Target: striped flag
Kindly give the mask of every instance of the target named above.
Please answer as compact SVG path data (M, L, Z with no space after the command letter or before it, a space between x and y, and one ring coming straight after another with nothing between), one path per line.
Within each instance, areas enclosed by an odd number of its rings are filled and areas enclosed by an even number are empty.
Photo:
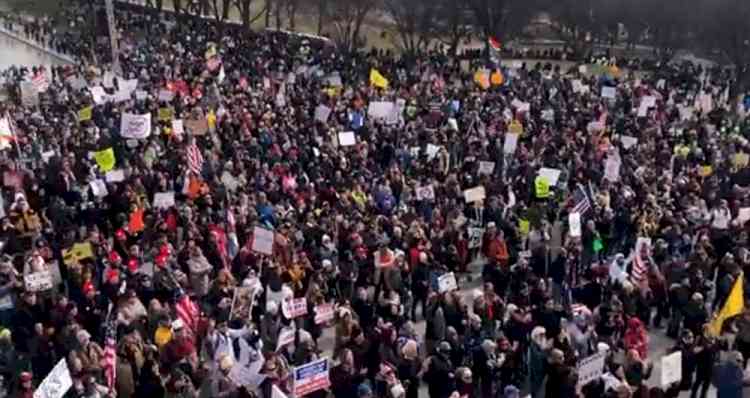
M50 82L43 70L41 70L32 78L32 82L38 92L40 93L44 92L49 88Z
M576 212L584 216L588 211L592 209L591 202L588 195L582 185L578 185L573 194L573 207L572 212Z
M501 60L500 53L502 48L502 44L496 37L491 36L488 37L489 51L489 60L496 64L499 64Z
M183 293L177 302L175 308L178 317L194 334L197 330L200 313L198 306L191 300L189 296Z
M636 243L632 264L631 273L633 280L640 282L645 281L648 275L649 265L648 267L649 253L651 243L651 239L639 237Z
M200 176L202 171L204 160L199 148L197 146L194 141L187 147L186 151L188 166L189 170L199 176Z
M105 341L105 347L103 353L102 365L105 378L108 387L111 392L114 389L116 377L116 364L117 360L116 347L116 341L114 337L114 333L108 331L108 335Z
M15 136L11 118L10 115L6 114L6 117L0 119L0 150L7 149L11 147L11 142L15 140Z

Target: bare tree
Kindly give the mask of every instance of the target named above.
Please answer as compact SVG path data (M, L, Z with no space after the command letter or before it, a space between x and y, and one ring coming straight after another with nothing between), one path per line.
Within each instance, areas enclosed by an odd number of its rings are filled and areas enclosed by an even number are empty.
M212 0L211 9L212 9L215 20L220 23L228 20L229 16L229 12L231 8L231 0Z
M323 30L323 24L326 17L327 5L327 0L317 0L317 34L322 36Z
M466 5L473 15L474 24L484 37L495 37L502 40L515 33L519 33L527 24L535 12L540 9L541 0L466 0Z
M467 9L465 3L452 0L437 0L436 11L436 15L434 28L437 33L436 36L443 44L448 46L450 55L454 57L457 55L458 49L460 42L471 34L472 30L471 20L469 17L470 10Z
M238 11L243 25L250 30L251 25L263 15L266 11L265 7L254 16L252 16L251 11L252 11L251 6L253 4L253 0L234 0L234 4Z
M435 28L436 8L431 0L413 0L409 1L397 0L385 0L384 5L386 13L393 19L397 32L398 40L396 45L406 52L412 54L419 52L427 47L434 36Z
M300 1L301 0L284 0L284 3L288 20L288 24L289 30L296 31L296 17Z
M750 22L750 4L745 0L704 0L703 7L704 23L708 28L705 33L707 39L704 44L709 50L718 49L723 57L735 68L736 79L732 88L732 96L750 90L750 77L748 73L750 66Z
M343 51L355 51L361 44L361 40L360 35L362 26L368 14L372 11L376 4L374 0L329 0L329 11L327 14L331 22L333 30L332 38L339 48Z

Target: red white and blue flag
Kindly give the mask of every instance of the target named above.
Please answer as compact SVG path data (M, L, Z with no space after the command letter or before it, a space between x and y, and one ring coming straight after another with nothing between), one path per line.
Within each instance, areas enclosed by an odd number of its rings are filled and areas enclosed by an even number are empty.
M293 376L294 386L294 393L295 397L299 397L330 387L331 384L329 376L329 363L327 358L316 360L301 366L294 368Z

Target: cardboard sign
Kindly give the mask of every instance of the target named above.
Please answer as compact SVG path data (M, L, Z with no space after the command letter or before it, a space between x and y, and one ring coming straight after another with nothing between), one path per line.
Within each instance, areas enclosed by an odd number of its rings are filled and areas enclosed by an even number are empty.
M254 230L253 237L252 250L258 253L269 255L272 255L273 251L274 237L274 232L260 227L255 227Z
M577 365L577 372L579 377L578 382L578 386L584 386L602 376L604 369L606 357L606 353L597 353L579 361Z
M164 107L159 109L158 114L158 120L161 121L167 122L171 121L173 117L174 111L172 108L166 107Z
M682 354L681 350L661 358L661 387L666 388L674 383L680 382L682 379Z
M382 119L384 120L390 117L393 112L393 108L395 107L394 103L389 101L374 101L369 104L368 109L368 116L374 119Z
M151 114L149 113L138 115L140 114L123 113L121 121L121 126L120 135L125 138L138 139L143 139L147 137L151 134Z
M466 190L463 192L466 203L470 203L483 201L486 196L485 188L483 186L479 186L471 189Z
M350 131L346 132L344 132L338 133L338 139L339 145L343 147L356 145L356 137L354 132Z
M435 200L435 195L434 188L432 184L428 185L415 188L415 192L417 199L421 201L426 200Z
M552 168L540 168L538 175L542 177L546 178L550 186L556 186L558 181L561 174L561 170Z
M314 321L317 325L328 323L334 319L335 309L333 304L327 303L329 304L322 304L314 307L315 316Z
M153 202L153 207L159 209L167 209L175 205L175 191L169 191L167 192L160 192L155 194Z
M90 186L93 194L98 197L103 197L108 195L108 191L105 182L101 179L97 179L90 182Z
M329 117L331 112L330 108L324 105L319 105L315 110L315 120L319 121L323 123L327 123Z
M53 274L49 271L40 271L42 272L31 273L24 275L24 282L25 290L29 292L38 292L47 290L52 289L53 285Z
M118 170L113 170L106 173L105 178L107 182L121 182L125 180L125 177L124 170L120 169L116 169Z
M196 119L186 119L183 121L184 127L187 131L194 135L199 136L205 135L208 131L209 127L208 122L205 118L200 118Z
M451 272L438 276L438 289L439 293L443 293L451 291L458 289L455 274Z

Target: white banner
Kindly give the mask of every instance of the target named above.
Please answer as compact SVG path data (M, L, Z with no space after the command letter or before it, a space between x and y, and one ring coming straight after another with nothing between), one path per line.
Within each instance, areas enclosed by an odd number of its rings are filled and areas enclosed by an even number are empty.
M147 137L151 134L151 114L149 113L141 115L126 113L122 115L120 135L125 138L138 139L143 139Z
M59 361L34 392L34 398L62 398L72 386L73 382L67 365L66 358L64 358Z

